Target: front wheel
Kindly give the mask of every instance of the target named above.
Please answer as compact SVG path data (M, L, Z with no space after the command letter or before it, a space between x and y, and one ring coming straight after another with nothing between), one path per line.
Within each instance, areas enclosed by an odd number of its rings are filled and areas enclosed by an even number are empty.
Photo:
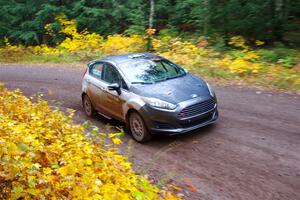
M144 121L140 115L136 112L132 112L129 117L129 129L134 139L139 142L145 142L151 139L151 135L147 129L146 125L145 125Z

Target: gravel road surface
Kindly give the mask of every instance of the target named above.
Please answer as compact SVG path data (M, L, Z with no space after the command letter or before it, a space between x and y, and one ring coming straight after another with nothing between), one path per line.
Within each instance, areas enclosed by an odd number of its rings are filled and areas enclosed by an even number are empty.
M186 199L230 199L243 200L248 199L255 200L259 199L266 200L300 200L300 97L296 95L263 91L255 89L240 88L232 86L214 86L218 98L220 115L219 121L213 126L205 127L191 133L169 137L157 137L148 143L142 145L134 142L128 134L124 138L124 143L121 149L121 153L126 154L140 173L148 173L159 185L171 180L185 188L182 192ZM115 121L109 121L100 116L91 119L85 116L81 104L81 83L83 68L77 66L71 68L68 64L61 66L37 65L7 65L0 65L0 82L4 82L8 88L19 88L24 91L24 95L30 95L40 92L48 99L64 108L71 108L76 110L76 120L82 122L88 119L104 130L104 125L108 123L119 126L123 125Z

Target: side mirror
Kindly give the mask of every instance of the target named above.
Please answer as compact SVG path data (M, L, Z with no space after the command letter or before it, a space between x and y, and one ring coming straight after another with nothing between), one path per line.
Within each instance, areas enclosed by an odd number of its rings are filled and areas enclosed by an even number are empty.
M118 83L115 83L108 85L108 90L115 90L118 94L119 96L121 93L121 88L119 84Z

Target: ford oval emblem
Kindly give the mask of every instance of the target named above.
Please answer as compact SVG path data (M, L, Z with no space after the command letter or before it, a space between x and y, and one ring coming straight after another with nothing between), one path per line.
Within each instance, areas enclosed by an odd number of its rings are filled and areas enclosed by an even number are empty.
M191 97L193 98L195 98L199 95L195 94L192 94Z

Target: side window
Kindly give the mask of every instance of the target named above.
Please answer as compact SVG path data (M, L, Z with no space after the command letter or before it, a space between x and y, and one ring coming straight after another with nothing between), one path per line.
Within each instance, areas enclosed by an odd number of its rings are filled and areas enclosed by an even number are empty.
M98 79L101 79L103 68L103 63L95 63L90 69L90 74L93 76Z
M113 83L117 83L121 84L121 80L117 71L117 70L110 65L109 64L105 64L103 77L102 78L103 80L111 84Z

